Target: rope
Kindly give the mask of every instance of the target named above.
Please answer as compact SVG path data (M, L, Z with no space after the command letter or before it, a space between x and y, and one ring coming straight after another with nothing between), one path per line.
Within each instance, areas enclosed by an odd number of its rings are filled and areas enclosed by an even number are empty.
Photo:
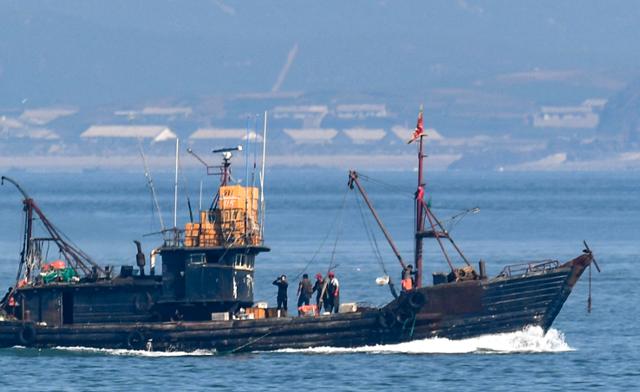
M366 233L373 251L374 255L382 269L383 273L389 278L388 285L391 293L394 298L398 297L394 284L393 284L388 272L381 253L373 230L367 222L362 204L359 197L354 193L354 197L355 197L363 224Z
M344 194L342 202L341 207L336 214L336 215L329 230L327 232L320 245L312 256L310 260L306 263L304 267L293 279L293 282L297 280L306 272L309 267L315 260L318 255L324 246L330 235L332 231L332 228L336 226L338 219L341 215L346 203L346 198L350 190L347 188Z
M273 332L271 331L270 331L261 336L254 339L238 347L227 352L221 353L223 355L228 354L232 354L250 345L255 343L260 340L268 336Z
M344 210L344 206L346 201L346 193L345 193L343 205L339 211L338 216L339 218L337 224L337 230L333 248L332 251L329 265L328 272L332 270L334 267L335 256L338 242L340 238L343 229L342 220ZM347 188L348 193L349 188Z
M416 312L412 313L412 317L405 320L402 325L402 331L404 331L407 329L407 325L410 321L412 323L411 327L409 331L409 338L412 338L414 333L414 332L417 316Z
M149 197L150 199L150 205L151 213L149 219L149 232L156 230L154 226L155 218L156 220L155 211L155 202L153 196L150 191Z
M367 221L365 215L363 211L362 205L360 200L354 192L355 197L366 234L372 248L374 255L376 258L383 271L387 276L389 275L380 252L378 244L374 234Z
M478 212L479 208L476 207L464 210L441 222L445 226L448 232L452 231L454 227L460 223L466 216L473 213L474 214Z
M412 325L409 336L409 338L411 338L413 337L416 321L417 315L414 313Z
M587 313L591 313L591 263L589 263L589 297L587 297Z
M393 191L397 193L402 194L411 198L414 198L414 193L404 190L399 187L373 178L358 172L358 178L368 182L376 184Z

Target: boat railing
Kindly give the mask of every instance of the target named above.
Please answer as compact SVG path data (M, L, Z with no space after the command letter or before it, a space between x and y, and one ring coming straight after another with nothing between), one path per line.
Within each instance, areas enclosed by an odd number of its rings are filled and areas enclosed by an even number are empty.
M505 266L499 276L506 277L522 275L526 276L532 273L537 273L555 269L559 267L559 261L555 260L547 259L540 261L535 261Z
M183 246L184 242L184 230L176 228L166 229L163 233L164 239L164 247L179 247Z

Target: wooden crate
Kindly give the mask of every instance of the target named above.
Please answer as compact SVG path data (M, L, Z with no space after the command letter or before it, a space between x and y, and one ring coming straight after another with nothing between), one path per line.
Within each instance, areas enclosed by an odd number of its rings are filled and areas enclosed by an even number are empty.
M253 314L253 318L256 319L261 319L266 318L266 309L262 308L253 307L251 308L246 308L245 310L246 314Z
M267 308L266 311L266 316L267 318L271 318L286 317L286 315L287 315L285 310L279 310L276 308Z
M258 205L259 191L258 187L246 187L238 185L228 186L220 187L220 193L219 206L221 210L236 209L240 209L244 210L249 209L257 209Z

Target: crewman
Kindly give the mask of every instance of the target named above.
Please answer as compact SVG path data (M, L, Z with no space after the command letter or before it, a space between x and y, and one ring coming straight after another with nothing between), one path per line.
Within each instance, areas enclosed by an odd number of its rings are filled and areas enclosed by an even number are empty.
M299 283L297 292L298 298L297 306L299 315L302 313L300 309L304 305L309 305L311 297L313 293L313 288L309 279L308 274L304 273L302 279Z
M279 310L283 309L286 313L287 309L287 303L288 295L287 297L288 284L286 275L284 274L274 280L272 284L278 287L277 300L277 309Z
M330 303L330 307L329 312L339 313L339 303L340 305L339 297L340 291L339 282L335 275L333 271L329 271L328 276L329 280L327 286L327 290L328 302Z
M322 303L326 304L327 293L325 287L325 281L321 273L316 273L316 280L313 287L313 290L316 294L316 305L318 309L318 312L320 312Z
M415 273L413 270L413 265L409 265L403 269L402 274L402 278L401 282L402 288L402 292L407 292L411 290L412 290L415 285L414 278Z

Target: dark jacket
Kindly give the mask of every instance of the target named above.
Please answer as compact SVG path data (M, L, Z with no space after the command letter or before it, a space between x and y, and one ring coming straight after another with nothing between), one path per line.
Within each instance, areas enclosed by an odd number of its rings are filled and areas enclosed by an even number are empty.
M317 280L316 278L316 280L313 287L313 292L316 292L316 299L318 303L324 286L324 279L322 280ZM327 296L327 292L325 290L325 294L323 300L325 300Z
M278 295L277 293L278 298L286 298L287 296L288 282L286 281L281 280L281 278L276 278L278 279L274 280L272 284L278 287Z
M304 279L299 283L298 290L299 296L305 298L311 298L312 295L314 290L309 279Z

